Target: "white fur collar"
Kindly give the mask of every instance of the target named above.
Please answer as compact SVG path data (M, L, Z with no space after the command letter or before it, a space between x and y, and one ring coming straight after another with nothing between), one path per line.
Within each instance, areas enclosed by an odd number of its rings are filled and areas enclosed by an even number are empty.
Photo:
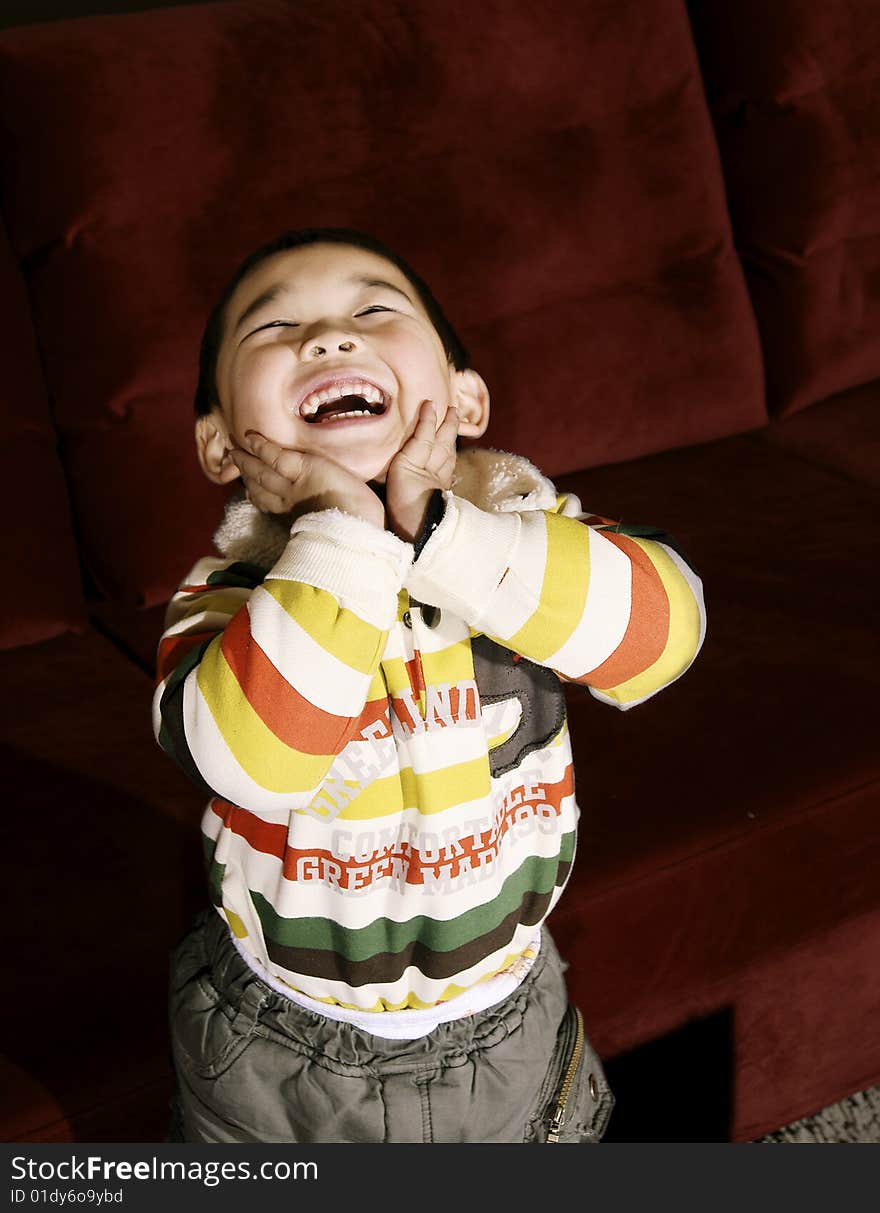
M459 453L451 491L482 509L498 512L554 508L556 501L556 488L531 462L521 456L488 448L469 448ZM223 520L214 536L215 547L226 558L249 562L270 568L279 558L289 540L290 520L288 516L263 514L240 493L227 504Z

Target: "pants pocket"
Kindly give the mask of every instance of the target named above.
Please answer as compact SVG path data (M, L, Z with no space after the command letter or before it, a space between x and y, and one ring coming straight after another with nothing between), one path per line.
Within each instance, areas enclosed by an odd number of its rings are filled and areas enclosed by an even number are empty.
M609 1085L599 1057L587 1040L581 1071L581 1096L579 1100L573 1126L578 1135L577 1140L589 1144L598 1144L605 1133L616 1101Z
M237 1008L229 1004L212 983L210 966L201 942L200 932L197 928L187 936L174 952L169 999L169 1019L173 1059L185 1072L203 1079L217 1079L238 1059L254 1038L254 1032L267 991L256 979L244 989Z
M528 1122L525 1140L550 1144L599 1143L605 1131L615 1102L600 1059L586 1037L581 1013L573 1004L569 1004L559 1027L552 1058L539 1096L537 1109Z

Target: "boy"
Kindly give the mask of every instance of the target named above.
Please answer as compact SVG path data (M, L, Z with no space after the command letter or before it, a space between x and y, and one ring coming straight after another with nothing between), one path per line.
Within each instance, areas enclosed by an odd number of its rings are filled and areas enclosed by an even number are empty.
M356 231L333 228L288 233L254 253L240 268L208 321L201 352L195 435L201 468L216 484L243 483L214 539L222 557L200 560L169 605L154 708L157 739L211 797L202 822L212 902L174 952L170 1004L173 1057L178 1079L175 1139L222 1142L598 1142L615 1102L577 1010L568 1005L562 963L544 923L563 890L574 859L577 812L561 678L580 682L599 699L626 710L677 678L697 656L705 626L700 581L669 543L585 514L524 459L492 450L457 451L457 437L479 438L489 422L489 392L424 281L386 246Z

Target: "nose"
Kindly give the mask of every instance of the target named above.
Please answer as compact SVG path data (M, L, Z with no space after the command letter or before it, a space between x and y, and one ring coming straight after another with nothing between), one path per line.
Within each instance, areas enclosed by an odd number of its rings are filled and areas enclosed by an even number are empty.
M303 341L302 352L303 359L309 361L321 358L329 352L337 350L344 353L353 353L359 346L355 339L338 334L330 333L322 333L317 340L312 336Z

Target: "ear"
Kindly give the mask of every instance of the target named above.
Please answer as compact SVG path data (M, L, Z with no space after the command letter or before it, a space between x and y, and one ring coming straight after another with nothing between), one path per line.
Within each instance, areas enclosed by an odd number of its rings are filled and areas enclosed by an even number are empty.
M481 376L475 371L469 368L461 371L454 371L452 375L452 402L459 412L459 434L464 437L480 437L486 430L489 420L490 401L488 388Z
M205 476L214 483L221 485L229 483L241 475L239 470L229 457L229 450L234 444L229 435L225 420L220 410L215 408L210 413L198 417L195 424L195 438L199 462Z

